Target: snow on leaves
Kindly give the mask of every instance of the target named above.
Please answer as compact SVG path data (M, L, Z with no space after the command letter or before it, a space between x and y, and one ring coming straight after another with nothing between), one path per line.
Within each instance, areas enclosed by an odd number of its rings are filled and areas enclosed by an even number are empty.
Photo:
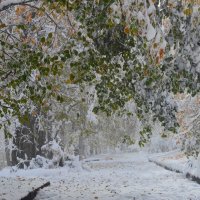
M117 110L123 114L127 112L124 108L127 102L133 99L137 106L136 112L139 119L143 120L145 128L148 121L148 114L153 116L154 120L159 119L166 128L174 131L174 127L177 126L176 115L176 105L173 101L169 101L170 94L186 91L194 95L200 90L199 77L199 60L196 52L199 52L199 15L195 8L199 5L182 4L178 1L171 0L167 1L136 0L88 1L53 1L49 0L30 3L20 2L20 6L16 6L11 16L1 10L5 7L5 2L0 4L0 14L5 16L0 25L1 29L3 53L0 58L2 62L1 67L5 65L8 70L2 72L3 85L9 91L0 98L5 109L10 106L19 112L22 106L26 106L29 101L35 106L40 105L46 100L53 98L62 103L66 97L63 93L63 85L73 85L90 84L95 86L98 102L93 109L96 113L103 111L109 116ZM33 72L38 73L33 79ZM25 98L27 103L22 103ZM23 94L19 99L19 93ZM55 87L60 88L55 91ZM13 98L13 89L15 93Z

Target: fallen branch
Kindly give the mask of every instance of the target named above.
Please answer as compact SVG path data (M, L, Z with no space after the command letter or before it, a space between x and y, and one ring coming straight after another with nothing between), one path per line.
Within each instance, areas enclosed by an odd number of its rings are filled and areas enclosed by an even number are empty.
M22 200L33 200L36 196L39 190L45 188L43 187L47 187L50 186L50 182L48 182L39 187L28 193L29 194L24 197L20 199Z

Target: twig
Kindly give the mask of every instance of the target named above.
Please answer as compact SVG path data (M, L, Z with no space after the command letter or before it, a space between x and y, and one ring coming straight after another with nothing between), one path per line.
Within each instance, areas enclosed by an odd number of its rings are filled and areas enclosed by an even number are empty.
M59 24L50 16L51 15L46 12L44 12L47 17L54 23L56 27L61 28L57 25ZM21 4L27 6L28 6L38 10L40 10L40 8L36 6L30 4L24 3Z

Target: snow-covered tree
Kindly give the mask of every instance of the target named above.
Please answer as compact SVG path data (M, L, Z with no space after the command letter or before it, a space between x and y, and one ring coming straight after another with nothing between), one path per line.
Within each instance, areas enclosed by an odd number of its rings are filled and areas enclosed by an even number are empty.
M175 132L178 122L176 117L177 105L173 94L182 93L189 93L193 95L199 92L200 86L199 82L200 64L199 54L200 50L199 36L200 32L199 6L196 2L169 0L164 1L152 0L124 0L70 1L66 0L62 1L57 0L31 1L18 0L14 1L5 0L0 2L0 14L1 18L0 25L0 50L0 72L1 84L0 109L2 120L10 124L10 116L14 116L23 124L29 121L29 115L39 116L38 109L43 119L44 127L53 130L55 126L65 128L64 118L58 123L58 115L62 112L55 107L63 108L63 115L67 116L67 110L73 108L73 113L67 121L78 125L81 131L79 139L79 149L83 149L83 136L82 132L88 132L87 113L91 108L85 100L88 94L84 93L91 86L95 87L95 101L92 111L97 114L105 113L108 117L115 113L130 116L130 111L125 107L128 102L133 101L136 106L135 112L143 127L140 131L141 137L141 146L149 139L151 130L150 123L158 119L166 129ZM81 92L75 93L69 91L74 85ZM73 118L78 113L79 117Z

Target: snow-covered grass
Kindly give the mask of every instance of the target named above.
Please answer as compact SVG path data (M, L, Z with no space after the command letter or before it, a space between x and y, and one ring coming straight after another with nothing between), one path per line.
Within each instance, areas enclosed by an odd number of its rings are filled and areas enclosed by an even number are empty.
M184 154L185 153L178 151L180 150L174 150L176 151L172 151L163 153L158 153L154 154L149 157L149 161L153 162L161 166L166 167L169 169L171 169L173 171L178 171L182 173L184 173L185 172L188 161L188 160Z
M176 151L172 151L165 153L158 153L150 156L149 159L151 161L157 163L157 164L172 170L174 171L178 171L186 175L186 174L190 174L190 176L198 177L200 180L200 159L199 157L195 159L196 158L192 157L188 158L184 153L179 150L174 150Z
M60 180L60 177L67 177L69 173L70 174L80 172L83 170L81 166L81 163L77 161L76 165L75 166L73 161L73 167L64 166L66 167L60 167L52 169L41 168L33 169L29 169L25 170L23 169L19 169L15 172L12 171L10 167L4 168L4 169L0 171L0 177L14 177L18 176L20 177L35 178L39 177L41 178L52 179L56 179Z
M140 152L138 153L128 153L100 155L84 160L80 163L83 167L83 170L79 167L71 168L67 167L54 169L43 169L19 170L15 173L10 173L7 168L0 172L0 176L12 177L16 176L28 178L39 178L51 182L51 185L39 191L36 200L72 200L76 199L85 200L95 199L110 200L164 200L200 200L200 186L196 183L186 179L184 175L168 171L148 161L149 154Z

